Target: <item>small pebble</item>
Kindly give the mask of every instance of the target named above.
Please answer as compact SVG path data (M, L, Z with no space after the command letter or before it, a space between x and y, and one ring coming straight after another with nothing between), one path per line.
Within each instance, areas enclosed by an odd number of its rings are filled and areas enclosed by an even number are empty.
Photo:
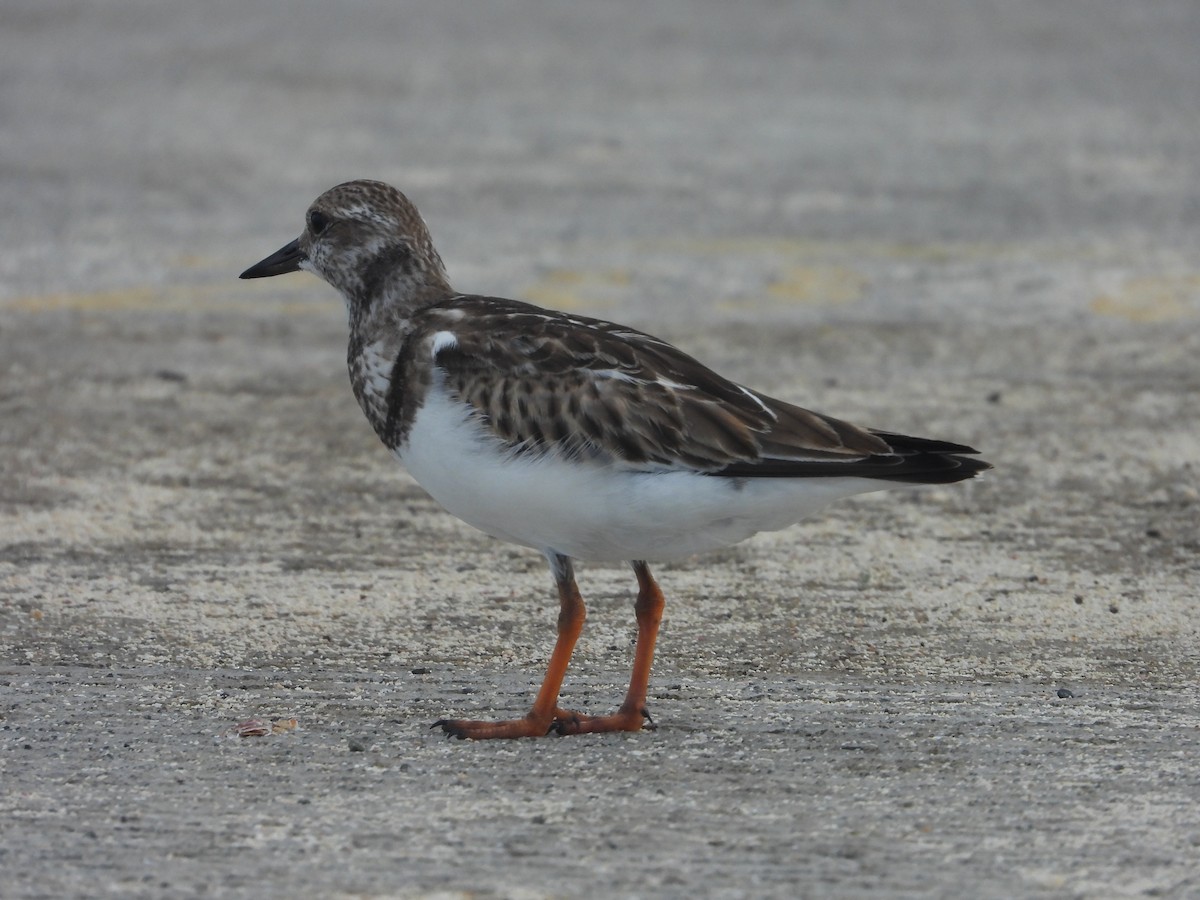
M1059 688L1056 692L1058 698L1063 699L1073 698L1074 694L1071 690L1064 688Z
M351 738L347 741L349 752L365 752L367 748L366 743L357 739Z

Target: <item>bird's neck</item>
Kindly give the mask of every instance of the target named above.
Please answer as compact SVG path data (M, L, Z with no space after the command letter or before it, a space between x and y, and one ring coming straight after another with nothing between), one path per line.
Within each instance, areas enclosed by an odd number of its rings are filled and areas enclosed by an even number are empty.
M396 393L402 386L392 382L400 377L396 363L413 329L411 318L395 307L388 307L357 318L352 313L347 358L348 371L354 395L377 434L387 443L387 424L390 404L394 404Z
M379 254L367 265L353 272L331 280L341 293L347 306L351 330L388 329L398 320L411 318L413 314L452 295L452 291L438 259L419 266L412 265L411 256L395 261L385 252Z
M454 295L435 253L431 265L419 269L398 265L387 267L368 267L360 282L340 287L348 312L350 334L347 363L355 397L380 438L393 450L400 439L396 423L402 397L404 365L397 365L416 328L416 322L422 311Z

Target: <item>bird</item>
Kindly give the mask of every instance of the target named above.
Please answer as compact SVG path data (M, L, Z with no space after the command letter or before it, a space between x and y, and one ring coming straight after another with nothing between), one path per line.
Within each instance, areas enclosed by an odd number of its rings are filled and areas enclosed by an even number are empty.
M662 339L620 324L507 299L454 291L420 212L401 191L381 181L355 180L332 187L310 204L301 235L239 275L246 280L307 270L341 293L350 323L347 362L353 394L377 436L442 508L494 538L538 551L546 557L558 594L557 636L540 689L526 715L500 720L442 719L430 726L452 737L477 740L634 731L656 727L647 708L648 681L665 600L648 564L731 546L759 532L784 529L843 497L896 487L960 482L992 467L969 446L854 425L780 400L725 378ZM575 561L628 562L637 581L635 654L628 689L616 712L592 715L559 706L559 693L587 612L573 572Z

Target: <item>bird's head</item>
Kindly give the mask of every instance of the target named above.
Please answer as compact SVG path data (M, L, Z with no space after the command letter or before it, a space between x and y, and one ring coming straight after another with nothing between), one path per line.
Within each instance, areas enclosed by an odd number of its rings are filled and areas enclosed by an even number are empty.
M243 279L274 276L302 269L315 273L341 292L353 318L384 302L414 308L442 297L449 291L442 261L434 247L427 229L415 206L397 189L380 181L358 180L340 184L318 197L307 210L304 231L298 238L240 274Z

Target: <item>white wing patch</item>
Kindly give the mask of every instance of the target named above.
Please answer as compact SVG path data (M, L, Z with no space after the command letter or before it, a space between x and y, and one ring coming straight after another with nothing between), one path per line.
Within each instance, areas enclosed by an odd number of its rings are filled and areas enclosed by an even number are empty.
M443 350L457 348L458 342L456 335L450 331L442 330L433 334L431 345L431 357L436 358Z
M760 408L770 416L773 421L779 419L775 412L770 409L764 401L748 389L740 385L736 385L741 391L757 403Z
M597 369L590 372L591 377L598 379L609 379L627 382L633 382L641 380L635 378L627 373L616 369Z
M450 321L459 321L465 317L465 311L460 308L449 307L439 310L438 314L443 319ZM452 298L449 302L460 300L467 299L465 295L459 294Z
M684 391L688 390L692 387L678 382L660 374L655 380L655 382L671 391Z

